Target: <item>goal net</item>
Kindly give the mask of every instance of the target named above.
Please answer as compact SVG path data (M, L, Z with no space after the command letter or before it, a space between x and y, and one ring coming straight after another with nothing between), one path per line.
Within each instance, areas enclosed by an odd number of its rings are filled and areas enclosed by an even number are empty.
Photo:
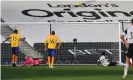
M20 27L20 35L21 33L22 37L26 37L26 41L29 46L37 52L42 54L41 55L47 63L47 53L44 49L44 41L46 38L50 33L50 32L54 30L57 36L58 35L62 41L61 48L57 50L55 59L56 59L55 63L58 64L97 64L97 60L98 60L102 52L104 51L106 55L109 59L111 61L121 61L121 55L119 51L120 49L120 42L119 44L120 39L119 38L120 32L119 27L120 29L120 25L119 23L99 22L55 22L51 23L43 22L33 22L35 23L29 22L23 22L19 23L15 22L17 23L2 23L2 27L1 28L2 30L1 35L5 38L7 38L12 31L18 27L18 23ZM2 57L1 55L2 64L6 64L10 63L11 59L11 50L9 45L8 44L10 43L4 43L6 44L2 44ZM21 55L19 54L20 55L19 62L22 62L27 54L30 54L30 50L29 52L25 52L23 49L19 51L21 51ZM22 47L20 48L28 48L21 44ZM77 42L74 42L74 39L77 39ZM6 47L8 48L3 48Z

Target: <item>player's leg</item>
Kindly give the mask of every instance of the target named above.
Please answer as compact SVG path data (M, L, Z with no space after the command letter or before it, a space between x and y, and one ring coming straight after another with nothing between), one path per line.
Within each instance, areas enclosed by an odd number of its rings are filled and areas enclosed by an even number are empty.
M14 66L15 62L15 47L12 47L12 66Z
M126 57L126 61L124 67L124 73L123 77L124 79L127 75L128 70L129 66L130 59L127 55Z
M132 55L132 60L131 67L133 67L133 57Z
M48 49L48 66L51 67L51 49Z
M111 63L107 66L116 66L117 64L117 62L109 62Z
M131 62L131 67L133 67L133 43L132 45L132 49L131 60L132 64Z
M125 63L119 62L117 60L117 64L115 65L120 66L125 66Z
M24 63L20 64L20 66L25 66L26 64L26 62L22 62Z
M125 64L124 63L116 62L109 62L111 63L107 66L124 66Z
M52 57L51 68L55 68L53 67L55 60L56 49L53 49L52 52Z
M15 65L18 61L18 59L19 47L16 47L15 50Z
M126 62L124 68L124 73L123 77L124 79L127 75L129 66L130 60L131 56L132 58L133 53L131 52L133 52L132 48L133 50L133 45L131 45L129 44L128 52L126 56Z

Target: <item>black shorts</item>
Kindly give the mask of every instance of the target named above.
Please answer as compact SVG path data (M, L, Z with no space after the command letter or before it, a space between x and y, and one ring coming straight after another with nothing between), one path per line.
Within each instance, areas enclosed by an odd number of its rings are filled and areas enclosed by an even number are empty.
M109 62L111 63L107 66L116 66L118 64L115 62Z
M12 53L15 55L19 53L19 47L12 47Z
M131 44L129 44L129 46L127 55L130 59L131 58L133 57L133 43Z

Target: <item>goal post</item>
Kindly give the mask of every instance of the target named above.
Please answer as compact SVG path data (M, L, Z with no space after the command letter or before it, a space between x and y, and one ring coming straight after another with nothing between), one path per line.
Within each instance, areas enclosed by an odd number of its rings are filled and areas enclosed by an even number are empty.
M44 41L47 36L50 35L51 31L55 30L56 35L58 35L62 41L61 49L57 50L56 56L56 60L55 63L58 64L71 64L69 65L77 64L81 64L79 65L86 64L96 64L101 52L105 52L107 57L111 60L109 61L117 61L121 62L121 42L120 38L121 30L120 32L121 23L117 22L6 22L1 24L3 28L5 25L10 27L13 31L18 25L19 23L20 27L20 32L22 36L27 38L27 43L31 45L32 45L32 47L41 53L44 54L44 59L47 60L47 55L44 51ZM73 39L77 39L77 42L74 46L74 42ZM3 36L3 33L0 34Z

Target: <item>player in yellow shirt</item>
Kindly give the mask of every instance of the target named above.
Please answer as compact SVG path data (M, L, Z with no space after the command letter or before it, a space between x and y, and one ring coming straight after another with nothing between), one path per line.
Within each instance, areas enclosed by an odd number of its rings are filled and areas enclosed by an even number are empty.
M21 40L25 40L25 38L21 38L20 34L19 36L17 29L16 31L15 29L13 34L9 34L11 35L4 41L3 42L3 43L7 41L8 40L12 41L11 42L12 54L13 52L12 59L12 64L15 68L16 66L16 64L18 60L18 56L17 55L19 52L19 43Z
M53 66L54 62L54 58L56 53L56 49L59 49L61 44L61 42L60 38L56 35L55 36L55 31L52 31L51 35L49 35L46 39L44 43L45 46L45 50L49 51L48 52L48 62L49 68L55 68ZM57 47L57 45L58 41L59 43ZM52 60L51 62L51 58L52 56Z

